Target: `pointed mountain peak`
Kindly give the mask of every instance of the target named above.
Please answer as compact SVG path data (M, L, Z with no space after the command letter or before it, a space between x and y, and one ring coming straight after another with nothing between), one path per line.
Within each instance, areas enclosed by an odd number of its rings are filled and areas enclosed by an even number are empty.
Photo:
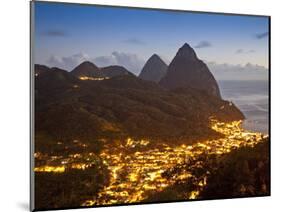
M217 83L214 77L207 66L202 60L198 59L195 52L192 47L186 43L178 50L176 55L171 62L168 67L166 75L161 79L159 83L164 87L170 89L183 88L187 88L191 87L196 89L205 91L207 94L215 96L221 99L219 88Z
M150 61L158 61L162 63L163 62L164 64L164 62L160 57L159 55L155 54L154 54L147 60Z
M181 48L180 47L176 55L176 56L183 57L190 59L197 59L197 56L194 50L189 44L185 43Z
M184 43L184 45L180 48L185 48L192 49L192 48L188 43Z
M157 54L153 54L150 58L156 58L154 59L158 58L156 59L161 59Z
M139 78L146 80L157 82L159 82L162 77L166 74L167 66L163 60L156 54L153 54L147 61L144 66L140 74L139 73Z

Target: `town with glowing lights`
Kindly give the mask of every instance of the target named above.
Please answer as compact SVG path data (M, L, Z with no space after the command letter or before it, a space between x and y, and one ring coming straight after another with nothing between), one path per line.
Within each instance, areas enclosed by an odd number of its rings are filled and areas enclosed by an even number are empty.
M150 145L150 141L144 139L140 140L136 140L129 138L121 142L119 146L106 149L99 154L103 164L109 169L109 183L98 192L97 196L92 199L87 199L83 202L81 202L81 206L107 205L110 204L123 204L145 202L151 193L157 193L174 184L187 181L189 178L193 178L193 183L197 183L196 190L188 191L185 195L185 200L196 199L200 197L200 193L208 182L208 175L211 170L207 170L200 176L196 178L192 173L193 169L200 167L206 162L201 160L202 156L211 156L220 157L242 147L248 147L253 148L258 144L266 141L268 135L246 131L241 128L241 121L235 121L228 123L219 122L215 120L210 120L212 129L224 135L219 139L202 141L191 145L184 144L177 146L163 144L148 150L146 147ZM65 157L57 155L46 155L36 152L34 158L44 162L44 165L36 166L34 172L48 172L60 174L70 169L77 169L84 170L94 165L97 159L97 155L90 153L85 154L81 153L70 154ZM189 165L189 161L196 161L196 163L181 170L171 178L166 178L164 173L180 164L185 164ZM75 139L74 143L80 143L84 148L88 147ZM137 146L138 151L134 151ZM82 164L81 160L85 161Z

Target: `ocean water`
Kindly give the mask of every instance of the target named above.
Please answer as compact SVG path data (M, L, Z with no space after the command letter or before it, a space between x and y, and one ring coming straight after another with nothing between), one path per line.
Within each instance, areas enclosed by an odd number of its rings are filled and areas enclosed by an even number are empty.
M228 100L234 102L237 107L242 111L246 118L246 119L243 123L243 127L248 130L268 134L269 122L269 96L268 92L269 82L267 81L219 81L218 83L220 88L221 94L223 99Z

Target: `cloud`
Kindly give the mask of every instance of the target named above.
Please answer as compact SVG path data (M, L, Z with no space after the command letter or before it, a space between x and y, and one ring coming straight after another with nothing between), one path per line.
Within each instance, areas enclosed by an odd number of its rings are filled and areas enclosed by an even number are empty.
M264 33L259 33L255 34L255 38L258 39L262 39L268 37L269 33L267 32L262 32Z
M251 50L237 49L235 52L236 54L240 54L245 53L245 54L257 52L255 50L251 49Z
M107 56L101 56L94 58L94 60L95 64L101 67L108 66L109 64L113 65L117 65L118 64L116 59L113 55L109 55Z
M196 48L205 48L210 47L213 45L208 41L202 41L198 43L195 47Z
M236 52L236 54L239 54L244 53L244 50L242 49L237 49Z
M129 44L139 45L143 45L146 43L141 40L136 38L129 38L129 39L122 41Z
M65 31L61 30L49 30L42 32L42 35L52 37L64 37L68 35Z
M111 65L119 65L123 66L130 71L131 71L136 74L140 71L143 66L145 61L141 58L136 55L136 54L113 51L111 55L105 56L101 56L94 59L95 64L101 67Z
M214 62L206 62L207 65L214 76L217 80L267 80L268 78L268 70L266 67L262 66L256 64L248 63L244 65L240 64L231 64L225 63L221 64Z
M136 74L138 74L145 63L146 62L135 54L114 51L109 55L96 57L96 58L91 57L88 55L84 53L80 53L72 55L65 57L60 57L53 55L46 61L46 65L50 66L51 67L58 67L69 71L73 70L76 66L85 61L90 61L97 65L98 67L102 67L112 65L118 65L123 66L130 71Z
M64 57L53 56L55 55L50 56L50 58L46 61L48 66L53 67L57 67L70 71L79 64L83 62L83 61L90 60L90 58L87 54L83 53L79 53L70 56Z

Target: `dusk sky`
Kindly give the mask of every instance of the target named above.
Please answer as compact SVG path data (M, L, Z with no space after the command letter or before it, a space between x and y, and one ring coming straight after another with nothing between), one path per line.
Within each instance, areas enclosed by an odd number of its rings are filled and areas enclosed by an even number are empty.
M70 70L84 60L91 60L99 66L114 64L123 65L132 72L138 74L147 59L154 53L158 54L165 62L169 63L175 55L177 51L185 42L190 44L195 50L199 58L206 62L215 76L229 70L230 74L249 69L254 72L249 77L246 73L245 78L255 77L259 79L267 75L268 63L268 17L239 16L199 13L162 11L120 8L89 6L79 5L35 2L35 63L45 64L51 66L57 66Z

